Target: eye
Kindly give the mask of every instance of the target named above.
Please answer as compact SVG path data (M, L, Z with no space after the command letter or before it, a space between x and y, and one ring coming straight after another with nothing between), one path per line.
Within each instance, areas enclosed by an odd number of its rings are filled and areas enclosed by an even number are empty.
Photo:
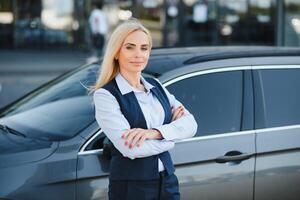
M149 49L147 47L143 47L142 49L143 51L147 51Z
M126 46L126 50L127 48L129 50L133 48L130 46Z

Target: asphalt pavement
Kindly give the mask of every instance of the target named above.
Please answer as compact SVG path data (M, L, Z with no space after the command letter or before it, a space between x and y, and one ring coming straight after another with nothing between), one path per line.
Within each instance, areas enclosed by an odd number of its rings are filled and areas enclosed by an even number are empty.
M88 61L90 54L87 52L75 50L4 50L0 50L0 108L14 101L25 94L65 72L73 69L84 64Z

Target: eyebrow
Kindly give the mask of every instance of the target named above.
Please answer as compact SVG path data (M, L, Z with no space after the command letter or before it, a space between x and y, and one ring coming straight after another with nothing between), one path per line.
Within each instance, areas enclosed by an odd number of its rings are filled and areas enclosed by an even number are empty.
M131 43L127 43L123 45L125 46L129 45L132 46L136 46L136 44ZM143 44L140 46L150 46L147 44Z

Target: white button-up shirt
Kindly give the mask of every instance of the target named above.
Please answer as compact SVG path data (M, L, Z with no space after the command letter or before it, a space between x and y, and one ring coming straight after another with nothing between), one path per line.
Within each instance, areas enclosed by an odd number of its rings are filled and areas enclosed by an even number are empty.
M188 138L194 136L197 130L197 124L192 114L185 108L185 115L168 124L163 125L165 114L162 105L150 89L156 87L148 82L141 76L141 80L147 92L138 90L130 85L128 81L119 73L115 78L118 88L123 95L133 91L137 99L145 118L148 129L154 128L160 131L164 139L160 140L146 140L141 146L137 147L136 146L131 149L125 145L125 141L121 137L124 132L131 128L129 123L121 111L117 100L109 91L103 88L96 90L94 94L95 111L95 116L98 123L101 128L113 144L121 153L125 157L132 159L146 157L159 154L169 150L174 147L174 141L180 139ZM182 104L163 86L169 101L172 108L177 108ZM160 159L159 162L159 171L163 171L164 167Z

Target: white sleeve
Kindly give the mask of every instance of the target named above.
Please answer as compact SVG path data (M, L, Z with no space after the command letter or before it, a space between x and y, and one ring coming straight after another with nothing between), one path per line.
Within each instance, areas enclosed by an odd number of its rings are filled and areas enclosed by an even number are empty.
M122 113L118 102L114 96L108 91L102 88L95 91L94 96L93 95L95 106L95 116L97 121L99 125L106 135L117 149L121 152L123 156L131 159L150 156L159 154L168 150L174 147L174 141L158 140L146 140L142 146L129 149L125 144L124 139L121 138L121 136L126 130L131 129L129 123L125 117Z

